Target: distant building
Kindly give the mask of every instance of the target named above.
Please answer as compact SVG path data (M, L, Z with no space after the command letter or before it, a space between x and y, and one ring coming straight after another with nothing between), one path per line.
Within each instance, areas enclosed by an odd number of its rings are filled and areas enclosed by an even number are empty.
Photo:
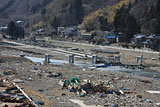
M57 34L58 36L63 37L63 35L62 31L65 30L65 27L58 27L56 32L56 28L55 30L54 28L54 32L58 33Z
M109 41L111 43L115 43L116 41L116 36L114 35L110 36L109 34L108 36L106 36L107 41Z
M24 27L24 22L20 20L18 20L17 22L16 20L16 25L18 25L20 27Z
M8 27L0 27L0 31L2 34L6 34L7 32Z
M90 41L89 40L91 39L92 35L93 34L87 33L81 33L81 35L80 35L82 40Z
M160 51L160 35L153 34L147 37L146 38L146 43L147 41L146 46L155 50Z
M36 36L45 36L46 34L45 35L45 30L43 29L40 29L36 30Z
M125 41L124 34L120 32L116 35L116 41L117 43L122 42L124 42Z
M75 26L67 28L62 31L61 30L61 35L59 36L67 38L71 38L75 36L78 36L80 33L77 27L78 26Z
M115 43L116 42L116 38L117 36L112 32L106 31L104 32L105 38L109 43Z
M144 34L136 34L138 35L134 35L134 42L137 44L141 44L146 41L146 35Z
M65 28L66 27L58 27L58 32L62 32Z
M159 50L160 52L160 35L150 34L152 35L147 36L144 34L137 34L139 35L134 35L133 45L134 43L134 45L142 48L142 47L145 48L150 48L154 50L158 50L157 51Z

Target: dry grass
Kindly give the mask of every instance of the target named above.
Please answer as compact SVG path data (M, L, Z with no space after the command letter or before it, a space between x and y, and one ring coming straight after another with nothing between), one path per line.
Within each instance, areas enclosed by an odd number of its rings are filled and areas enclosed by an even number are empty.
M24 92L28 94L30 97L35 96L39 97L41 101L43 101L45 105L49 105L53 103L48 99L44 97L41 93L37 92L34 91L27 87L28 86L23 86L23 88Z
M158 62L159 61L155 61L149 60L151 61L145 61L145 65L146 64L149 66L156 67L160 67L160 61Z
M14 56L0 56L0 60L4 62L18 61L20 61L31 62L31 61L25 58L18 57Z

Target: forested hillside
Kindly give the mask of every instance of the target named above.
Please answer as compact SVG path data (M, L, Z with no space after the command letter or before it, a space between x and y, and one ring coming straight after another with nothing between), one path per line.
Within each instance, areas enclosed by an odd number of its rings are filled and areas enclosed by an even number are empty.
M117 3L114 5L101 9L97 10L84 18L83 22L83 26L85 30L90 31L88 32L95 30L113 30L118 33L119 32L125 33L127 35L132 35L137 33L152 34L152 33L156 34L160 34L160 0L121 0L121 1Z
M70 26L75 25L81 23L83 16L87 15L96 10L102 8L112 5L113 5L121 0L0 0L0 19L4 21L2 22L6 22L12 20L16 20L21 19L29 21L32 25L33 24L40 22L40 21L51 22L57 17L57 18L63 26Z
M140 32L148 34L153 33L159 33L160 19L160 0L0 0L0 21L1 21L0 25L4 25L10 21L13 20L22 20L30 23L31 27L32 25L41 26L49 26L55 28L58 26L72 26L82 24L85 30L89 32L95 30L114 30L118 32L120 31L125 33L126 29L130 29L131 28L134 33ZM134 26L130 25L134 24Z

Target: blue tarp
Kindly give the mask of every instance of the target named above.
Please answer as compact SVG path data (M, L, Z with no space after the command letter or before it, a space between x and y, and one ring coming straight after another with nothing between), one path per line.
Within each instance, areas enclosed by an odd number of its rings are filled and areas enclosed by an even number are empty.
M96 68L103 68L111 66L111 64L110 63L106 63L105 61L104 65L96 65Z
M117 37L115 36L106 36L107 39L115 39Z

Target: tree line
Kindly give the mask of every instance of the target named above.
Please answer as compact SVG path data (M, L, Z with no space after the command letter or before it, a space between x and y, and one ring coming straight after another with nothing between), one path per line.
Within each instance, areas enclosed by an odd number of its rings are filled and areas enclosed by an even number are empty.
M72 26L81 24L84 16L84 13L82 0L61 0L60 3L60 10L61 12L53 17L51 17L49 22L52 28L53 27L55 29L59 26Z
M114 16L113 28L115 33L118 34L119 32L124 33L125 37L125 41L128 42L130 42L133 37L134 34L139 33L140 33L141 29L139 24L137 22L136 18L132 15L130 14L131 4L129 4L127 8L124 4L118 11L117 10L115 17Z
M24 38L25 32L23 27L16 25L14 21L10 21L12 22L9 22L8 26L7 33L10 37L12 39L17 40L19 38L20 39Z

